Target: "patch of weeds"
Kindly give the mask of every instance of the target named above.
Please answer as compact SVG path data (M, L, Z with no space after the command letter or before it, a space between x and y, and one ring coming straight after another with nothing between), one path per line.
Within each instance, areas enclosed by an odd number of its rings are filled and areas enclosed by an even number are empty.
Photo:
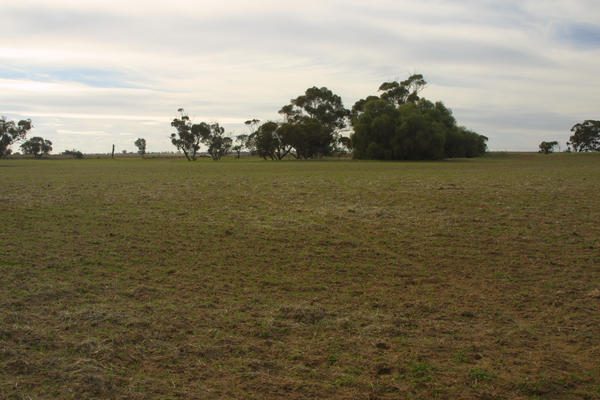
M408 343L408 339L406 337L402 336L397 336L391 339L395 343L403 345Z
M465 350L458 350L455 355L454 360L459 363L465 363L469 362L469 358L466 353Z
M422 385L431 381L432 379L432 373L436 367L428 363L423 361L424 362L414 362L409 365L408 370L408 376L412 379L411 383L416 387L422 386Z
M355 383L356 380L355 377L349 376L343 376L333 381L331 385L335 387L345 386L349 386Z
M329 364L330 365L334 365L338 362L339 358L337 354L332 353L328 356L327 360Z
M344 369L344 371L345 373L353 375L359 375L363 372L362 371L361 369L356 367L351 366Z
M279 323L272 321L262 321L253 331L254 336L263 339L269 339L280 338L288 334L288 327Z
M493 373L480 368L470 368L469 373L470 377L473 379L475 384L486 381L495 377L496 375Z

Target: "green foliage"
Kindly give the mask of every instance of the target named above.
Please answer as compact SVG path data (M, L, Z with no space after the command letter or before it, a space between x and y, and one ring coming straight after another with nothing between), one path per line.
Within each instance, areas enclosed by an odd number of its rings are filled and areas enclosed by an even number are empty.
M205 125L202 130L203 134L202 142L208 146L208 152L213 160L217 161L221 159L224 155L228 154L231 149L233 142L231 138L224 136L224 128L220 127L218 123L208 125L204 123L200 123Z
M326 87L316 88L318 87L307 88L304 95L291 100L291 104L283 107L279 112L285 116L287 122L296 123L312 119L316 120L324 126L331 130L344 128L346 125L346 119L351 113L344 107L340 96L336 95Z
M371 101L377 100L381 99L377 96L368 96L367 98L358 100L353 106L351 112L351 120L357 117L363 112L364 112L364 108L367 103Z
M197 157L197 153L200 147L200 144L202 137L197 126L193 131L192 128L193 126L188 115L187 115L182 107L178 111L180 115L179 118L174 118L170 125L178 131L171 134L171 141L173 145L177 147L177 149L183 152L188 161L195 161Z
M49 154L52 150L52 142L41 137L32 137L32 138L23 143L20 147L24 154L32 154L36 158L40 158L44 155Z
M265 159L269 158L273 160L281 160L293 149L289 143L289 128L290 124L286 124L280 125L275 122L269 121L260 126L254 133L249 136L249 140L253 145L257 154L261 157Z
M31 120L21 120L16 123L13 121L8 121L4 116L0 118L0 158L8 155L12 152L9 148L14 142L25 138L26 134L32 127Z
M574 151L581 152L595 152L600 151L600 121L592 120L587 120L582 123L578 123L571 128L573 134L570 138L567 144L572 146Z
M344 108L341 98L325 87L313 87L306 90L305 94L291 100L291 104L282 107L279 113L283 115L286 122L278 129L280 141L286 149L290 147L294 150L293 154L298 158L312 158L331 154L335 148L337 143L338 130L346 127L347 119L350 115L350 111Z
M386 100L397 106L410 102L414 103L418 101L419 99L418 93L425 87L427 83L421 74L412 74L407 80L400 82L395 81L389 82L385 82L379 87L379 91L382 91L381 98Z
M134 143L134 145L138 148L138 152L142 157L145 155L146 151L146 140L143 138L138 138Z
M177 129L177 133L171 133L171 142L180 150L182 150L188 161L195 161L197 158L197 153L200 148L200 143L205 144L208 148L208 152L213 160L219 160L230 151L233 144L232 139L224 136L224 129L218 123L210 124L203 122L194 125L181 107L178 111L180 114L180 118L175 118L170 125Z
M82 159L84 158L84 154L82 152L75 149L71 149L73 150L66 150L62 152L62 155L68 156L72 156L74 158L78 159Z
M481 382L484 381L489 380L497 376L493 373L480 368L470 368L469 371L470 376L474 379L475 383Z
M558 142L557 141L545 142L547 141L542 141L539 146L539 152L544 154L548 154L554 152L554 148L558 146Z
M355 132L351 137L355 158L364 159L401 160L438 159L449 157L474 157L485 153L487 138L457 125L451 111L441 102L434 103L418 97L418 92L426 85L421 75L414 75L404 82L387 82L381 85L380 90L385 90L380 98L373 96L360 100L354 105L352 123Z
M281 135L283 143L294 149L297 158L308 159L331 154L333 150L336 140L331 130L325 125L313 118L310 118L294 124L289 123L283 124L280 128Z

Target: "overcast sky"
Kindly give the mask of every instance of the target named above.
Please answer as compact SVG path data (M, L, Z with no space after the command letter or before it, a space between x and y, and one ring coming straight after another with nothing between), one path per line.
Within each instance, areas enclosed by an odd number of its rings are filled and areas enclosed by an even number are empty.
M31 118L35 127L30 134L53 140L55 153L72 147L85 152L109 152L113 142L119 150L135 151L135 138L146 137L149 151L172 151L170 122L183 106L195 122L220 122L231 135L247 132L243 123L246 119L279 120L277 110L312 86L326 86L342 98L347 109L357 100L376 93L383 81L406 79L411 73L421 73L429 83L421 95L433 101L441 100L452 109L458 123L489 137L489 149L536 151L541 140L568 141L571 126L586 119L600 119L600 8L597 0L452 0L329 0L292 2L263 0L247 1L134 1L2 0L2 22L0 26L0 114L12 119Z

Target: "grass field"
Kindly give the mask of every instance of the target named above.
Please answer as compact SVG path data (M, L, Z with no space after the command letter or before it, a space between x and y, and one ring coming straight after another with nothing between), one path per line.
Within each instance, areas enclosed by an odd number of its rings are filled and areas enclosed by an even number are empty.
M419 399L600 399L600 154L498 155L480 159L427 162L282 161L235 160L186 162L178 159L68 160L0 160L0 399L215 399L226 398L249 399Z

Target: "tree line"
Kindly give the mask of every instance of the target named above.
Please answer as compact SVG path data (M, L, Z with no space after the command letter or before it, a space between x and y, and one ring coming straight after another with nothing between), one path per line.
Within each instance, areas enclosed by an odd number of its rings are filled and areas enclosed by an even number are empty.
M572 135L567 143L567 152L600 152L600 121L594 120L585 120L584 122L575 124L571 129ZM548 154L554 152L559 145L558 141L542 141L539 145L539 153Z
M457 125L451 111L441 102L434 103L418 96L427 83L421 74L414 74L404 81L385 82L379 87L380 95L367 97L356 102L351 110L345 108L340 97L325 87L311 87L279 110L283 122L267 121L261 124L257 118L246 121L251 130L251 134L235 136L236 146L223 135L222 128L215 124L210 125L206 123L193 124L182 109L178 110L181 115L170 123L177 131L171 135L172 143L191 161L195 160L201 143L209 146L208 152L216 160L233 149L238 155L244 149L265 159L278 160L288 157L300 159L312 159L343 152L353 152L353 157L360 159L399 160L410 159L438 159L450 157L473 157L481 155L487 150L486 137ZM341 134L348 125L352 127L352 134L348 137Z
M456 157L475 157L486 153L488 138L457 124L451 110L440 101L434 102L418 96L427 84L422 74L413 74L407 80L384 82L378 87L379 95L371 95L359 100L349 109L345 108L340 97L325 87L311 87L277 111L282 117L282 121L261 121L257 119L251 119L244 122L251 132L231 138L225 135L225 129L217 123L193 123L183 108L178 109L178 115L170 122L175 131L170 134L171 143L190 161L196 161L202 144L207 147L207 152L215 161L234 151L239 159L242 150L266 159L279 160L286 158L310 159L350 152L355 159L407 160L438 159ZM571 127L572 135L567 143L567 151L600 151L600 121L588 120ZM11 155L11 144L24 140L27 134L33 127L31 120L10 121L1 116L0 121L0 157ZM40 158L52 151L52 142L36 135L20 145L22 152ZM539 147L541 153L551 153L558 145L557 141L544 142ZM138 138L134 143L143 158L146 153L146 139ZM74 149L61 153L76 158L83 158L83 153ZM344 136L343 132L351 132L349 136Z

